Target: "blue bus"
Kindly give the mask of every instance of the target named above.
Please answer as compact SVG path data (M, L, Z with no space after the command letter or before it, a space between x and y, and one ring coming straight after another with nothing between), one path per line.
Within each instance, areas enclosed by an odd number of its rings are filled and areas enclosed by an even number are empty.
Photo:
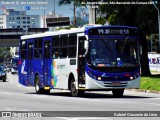
M20 42L20 46L19 77L19 83L26 86L34 86L37 94L44 93L50 93L50 89L61 89L70 90L72 96L78 96L84 94L85 91L112 91L114 97L122 97L124 92L125 88L131 89L132 88L139 88L140 84L140 71L139 38L139 34L138 29L134 27L124 26L96 26L88 26L80 28L75 28L68 30L61 30L52 32L48 32L37 34L21 36Z

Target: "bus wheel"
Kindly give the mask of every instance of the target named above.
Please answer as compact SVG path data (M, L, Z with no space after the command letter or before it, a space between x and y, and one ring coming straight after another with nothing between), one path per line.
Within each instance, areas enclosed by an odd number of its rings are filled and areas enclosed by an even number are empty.
M84 91L76 89L76 86L75 81L76 80L72 79L70 85L71 96L72 95L74 97L80 96L84 94Z
M3 82L6 82L6 79L3 79Z
M48 90L44 90L44 93L48 95L50 94L50 89Z
M41 94L44 93L44 89L42 88L40 88L40 79L38 75L37 75L35 79L35 90L37 94Z
M124 89L113 89L112 92L113 96L116 97L122 97L124 92Z
M71 95L75 97L78 96L78 89L77 91L75 81L76 80L72 79L70 85L70 87Z

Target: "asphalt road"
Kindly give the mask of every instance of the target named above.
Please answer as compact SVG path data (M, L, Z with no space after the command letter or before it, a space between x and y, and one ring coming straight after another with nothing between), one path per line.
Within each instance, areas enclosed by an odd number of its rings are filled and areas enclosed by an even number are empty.
M13 75L9 73L7 74L7 82L0 81L0 111L5 113L0 115L4 120L9 118L5 116L7 111L12 114L12 119L21 119L21 117L29 117L33 118L33 116L38 117L45 116L39 119L49 119L53 120L52 116L56 120L104 120L119 120L124 119L135 120L135 116L133 117L136 113L136 119L141 119L139 120L145 119L149 120L154 119L160 119L156 115L160 115L160 94L140 92L125 90L123 98L113 98L112 93L110 92L86 92L83 97L72 97L69 91L59 90L51 90L51 94L47 95L39 95L35 94L35 91L33 87L24 87L18 83L18 75L16 74ZM150 117L140 117L140 113L145 114L144 111ZM158 110L159 112L153 112ZM38 114L32 114L36 112Z

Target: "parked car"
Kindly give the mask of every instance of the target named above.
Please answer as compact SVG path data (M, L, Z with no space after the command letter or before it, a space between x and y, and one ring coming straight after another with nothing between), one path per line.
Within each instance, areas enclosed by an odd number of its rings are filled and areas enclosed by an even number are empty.
M6 76L6 71L4 71L3 67L0 66L0 80L3 80L3 82L6 82L7 74Z
M7 65L6 69L7 67L7 72L10 72L11 71L11 67L12 66L8 65Z

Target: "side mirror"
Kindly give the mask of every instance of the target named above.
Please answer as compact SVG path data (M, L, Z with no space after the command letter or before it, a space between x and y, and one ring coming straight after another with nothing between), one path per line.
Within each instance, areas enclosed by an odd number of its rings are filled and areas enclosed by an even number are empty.
M89 41L87 40L84 41L84 46L85 52L83 56L84 58L88 52L89 45Z
M88 44L89 44L87 40L85 40L84 43L84 49L87 49L88 48Z

